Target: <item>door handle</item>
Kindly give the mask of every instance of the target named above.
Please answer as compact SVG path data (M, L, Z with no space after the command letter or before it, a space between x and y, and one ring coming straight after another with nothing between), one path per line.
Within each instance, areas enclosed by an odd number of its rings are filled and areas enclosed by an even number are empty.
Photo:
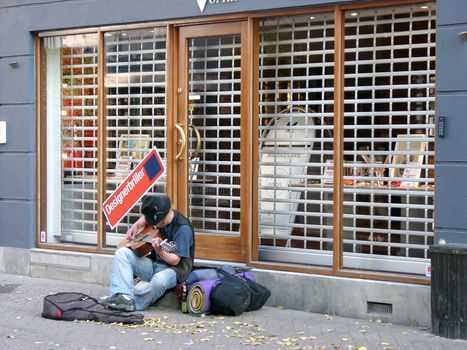
M195 151L193 153L190 157L190 160L198 156L199 153L201 148L201 138L200 134L198 130L193 124L189 124L189 128L190 128L195 132L196 138L197 138Z
M180 137L177 141L177 144L181 146L179 151L175 158L177 160L181 160L183 159L183 155L182 155L185 149L186 145L186 136L185 134L181 123L177 123L176 125L175 123L175 128L176 128L178 132Z

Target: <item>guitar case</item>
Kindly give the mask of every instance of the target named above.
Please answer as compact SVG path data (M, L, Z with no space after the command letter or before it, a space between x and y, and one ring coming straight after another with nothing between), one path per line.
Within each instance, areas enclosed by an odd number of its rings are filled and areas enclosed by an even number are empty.
M144 324L144 315L136 313L129 313L116 310L110 310L99 304L95 298L85 294L77 292L61 292L44 297L42 314L42 317L50 319L69 321L80 320L93 321L107 323L140 324Z

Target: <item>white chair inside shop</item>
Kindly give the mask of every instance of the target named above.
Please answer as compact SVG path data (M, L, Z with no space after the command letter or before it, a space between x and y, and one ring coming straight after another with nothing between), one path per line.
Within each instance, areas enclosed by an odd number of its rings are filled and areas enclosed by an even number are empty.
M288 239L287 245L290 245L290 237L302 191L296 188L304 184L308 165L313 147L315 135L313 117L306 110L296 107L286 109L270 121L263 135L263 140L260 151L260 178L259 183L260 189L259 218L260 234L267 237Z

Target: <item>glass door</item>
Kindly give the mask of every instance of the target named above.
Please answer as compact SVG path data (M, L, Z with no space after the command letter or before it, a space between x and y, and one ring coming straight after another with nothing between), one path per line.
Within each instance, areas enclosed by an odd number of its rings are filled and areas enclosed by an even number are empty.
M194 227L196 234L196 258L217 259L228 261L245 261L246 252L246 229L248 222L240 219L249 211L249 205L243 198L249 194L241 192L247 190L247 176L246 162L244 137L247 128L244 116L247 110L246 104L241 100L245 86L244 79L247 69L242 46L245 42L246 25L240 22L225 24L214 24L184 27L179 29L179 65L176 92L178 105L176 127L178 131L176 163L177 170L176 183L178 203L183 205Z

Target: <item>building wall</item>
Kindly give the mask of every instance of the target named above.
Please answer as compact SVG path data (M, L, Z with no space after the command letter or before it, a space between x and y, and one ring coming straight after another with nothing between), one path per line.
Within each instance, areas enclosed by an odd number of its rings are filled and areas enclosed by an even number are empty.
M437 82L436 113L438 117L442 116L446 117L445 130L445 136L437 139L436 158L435 226L435 243L442 239L449 243L458 243L467 244L467 139L466 135L467 121L467 35L464 40L459 37L459 32L467 32L467 2L463 0L442 0L437 2Z
M111 256L30 249L35 246L36 168L35 111L34 32L184 18L284 8L350 2L346 0L240 0L218 4L208 4L202 14L195 0L56 0L3 0L0 5L0 121L7 121L7 143L0 146L0 272L64 279L71 278L82 281L107 284ZM467 3L463 0L438 0L438 94L437 103L438 115L447 116L446 137L439 140L437 151L436 236L447 240L467 243L467 187L464 180L467 176L467 138L462 135L467 101L467 43L459 39L458 32L467 30ZM423 286L309 275L276 273L269 271L257 271L260 280L271 288L274 296L268 304L353 317L366 317L367 301L394 304L394 311L388 322L425 325L430 323L430 286ZM291 284L298 286L293 297L280 292ZM310 290L318 291L318 297L313 293L305 293ZM17 62L16 68L9 66L13 61ZM354 295L360 295L357 301Z
M202 14L195 0L144 0L136 2L129 0L65 0L61 1L37 0L4 0L0 6L0 119L7 122L7 144L0 144L0 246L31 248L35 243L35 134L34 53L33 32L43 31L184 18L205 16L228 13L257 11L290 7L342 3L351 1L317 0L297 0L290 2L279 0L240 0L215 4L208 1ZM463 0L439 0L437 4L438 10L437 65L437 116L446 116L446 136L437 140L435 234L437 243L441 238L450 243L467 243L467 141L464 132L467 116L467 41L460 38L457 33L467 30L467 3ZM14 61L18 63L15 69L10 64Z

